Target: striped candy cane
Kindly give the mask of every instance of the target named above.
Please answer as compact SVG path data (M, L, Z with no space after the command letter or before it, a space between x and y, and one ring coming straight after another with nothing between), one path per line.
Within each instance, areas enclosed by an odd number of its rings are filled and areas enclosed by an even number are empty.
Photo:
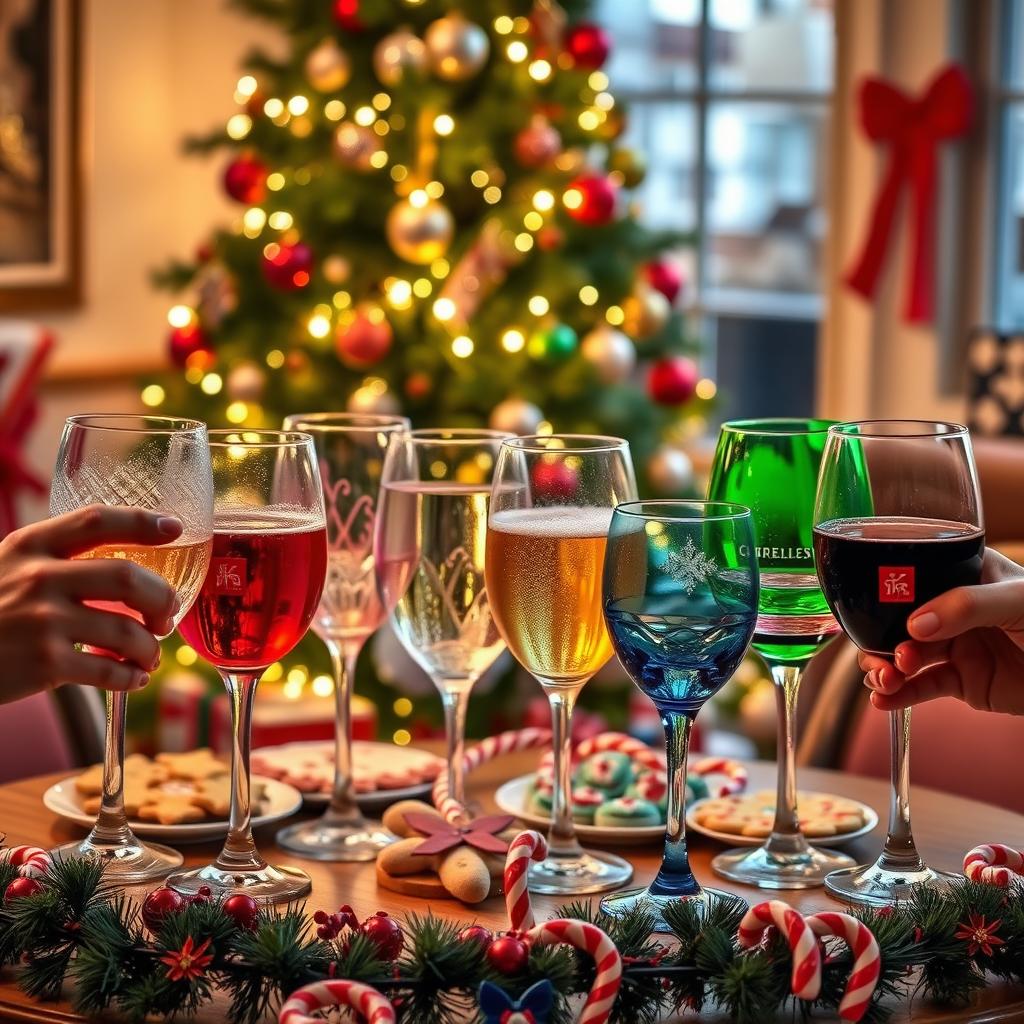
M596 971L594 980L577 1024L607 1024L621 983L622 969L622 958L608 934L596 926L586 922L566 919L556 919L534 927L528 931L525 938L528 943L539 945L567 944L591 955L595 962Z
M535 921L528 890L528 870L530 861L541 861L547 856L547 842L539 832L528 830L518 834L510 844L506 858L503 879L506 905L510 928L515 931L525 931L534 927Z
M717 797L723 797L728 795L742 792L746 788L748 780L748 774L744 766L737 761L727 758L708 757L698 761L687 770L691 774L702 776L717 774L724 775L728 781L721 784L712 794Z
M1024 854L1010 847L1000 844L988 844L976 847L968 852L964 859L964 874L971 880L1007 887L1014 876L1024 875Z
M791 987L793 995L805 1000L815 1000L819 994L821 982L821 956L818 943L806 920L796 911L780 900L770 900L751 907L740 922L738 936L740 946L746 948L757 945L768 928L774 924L786 938L791 950L793 962L791 980Z
M52 860L49 853L41 848L30 846L14 846L0 850L0 863L8 863L17 868L20 876L25 877L41 878L47 874L52 864Z
M464 770L467 774L482 764L506 753L551 745L551 731L547 729L526 728L519 730L511 730L483 740L466 751L464 758ZM465 807L448 794L447 772L441 772L435 781L432 792L433 804L447 821L454 822L465 815Z
M278 1024L322 1024L322 1019L310 1016L311 1011L332 1006L348 1007L354 1010L369 1024L394 1024L397 1015L390 1001L376 989L363 983L341 979L335 979L312 983L295 991L279 1010Z
M833 936L844 940L854 955L853 967L839 1007L839 1016L844 1020L855 1022L860 1020L867 1011L880 977L881 960L879 946L871 931L862 923L846 913L826 911L806 917L806 922L817 936Z

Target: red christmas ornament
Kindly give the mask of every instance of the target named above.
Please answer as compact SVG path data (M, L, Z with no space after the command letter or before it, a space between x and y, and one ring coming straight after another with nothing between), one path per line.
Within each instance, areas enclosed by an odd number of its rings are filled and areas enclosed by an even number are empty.
M487 949L486 956L490 965L501 974L508 975L514 975L522 973L526 969L529 958L529 949L526 943L519 937L513 934L505 934L494 939Z
M225 899L221 905L221 909L232 919L239 928L252 931L255 927L259 912L259 907L255 899L245 893L235 893Z
M167 887L162 887L154 890L148 894L144 900L141 913L144 925L152 932L157 932L166 918L181 911L185 905L185 900L179 893Z
M185 367L193 357L200 353L212 359L213 351L209 339L201 327L194 323L184 327L172 329L168 339L168 348L170 357L173 363L180 367Z
M531 473L533 488L537 497L550 501L564 500L572 497L576 492L579 482L578 471L559 459L548 461L544 459L536 463Z
M253 205L262 202L266 196L266 183L268 172L266 165L256 156L249 154L242 154L226 166L223 178L224 187L229 196L242 203Z
M462 929L458 934L459 941L464 943L473 942L477 943L486 951L494 941L494 937L491 931L485 927L480 925L471 925Z
M264 276L270 286L283 291L293 291L302 289L309 284L313 260L312 252L307 244L300 242L269 243L263 251L262 266Z
M540 248L545 251L552 251L558 248L564 242L564 233L558 227L551 225L545 225L537 234L537 243Z
M189 904L205 903L208 902L212 899L212 891L210 887L206 885L202 885L197 891L196 894L188 899Z
M561 151L562 141L558 131L545 116L538 114L532 117L530 122L517 134L513 142L513 148L517 161L523 166L529 168L541 167L550 162Z
M335 336L335 346L339 359L350 369L365 369L377 363L386 356L392 345L393 331L382 309L374 304L357 308L355 317L349 323L340 323Z
M608 178L594 174L584 174L572 181L563 196L563 201L569 215L578 222L591 226L598 226L608 223L613 217L616 202L617 190L615 186Z
M406 380L404 384L404 390L408 398L415 400L419 400L424 398L429 395L433 388L433 380L430 375L422 371L414 371Z
M568 28L564 38L564 48L572 57L577 66L589 69L597 69L603 66L611 52L611 39L608 33L598 25L588 22L580 22Z
M681 267L672 261L664 260L656 260L645 265L643 269L644 276L651 287L662 293L670 303L674 303L683 286L684 279Z
M10 903L15 900L35 895L43 891L43 886L37 879L26 877L18 877L11 881L4 891L4 903Z
M693 397L699 377L697 365L691 359L681 356L669 356L658 360L652 365L648 380L648 391L653 400L664 405L677 405L685 402Z
M400 954L404 945L404 933L399 923L383 911L379 911L374 915L369 917L359 926L358 931L369 939L375 944L382 959L388 962L394 961Z
M355 33L364 31L366 26L359 16L360 6L360 0L334 0L332 11L334 20L343 30Z

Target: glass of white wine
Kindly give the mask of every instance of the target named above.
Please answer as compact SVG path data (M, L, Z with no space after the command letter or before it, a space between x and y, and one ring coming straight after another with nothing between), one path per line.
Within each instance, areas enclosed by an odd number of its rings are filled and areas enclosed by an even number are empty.
M175 625L192 605L204 580L210 560L213 523L213 484L206 424L196 420L126 414L72 416L66 421L59 447L50 494L50 515L59 515L93 503L142 508L176 517L184 524L181 536L171 543L157 546L115 544L98 547L76 557L96 559L128 559L163 577L176 590L180 603ZM181 853L164 846L142 843L130 829L124 805L124 752L126 693L106 692L106 726L102 796L96 824L85 840L61 846L57 852L66 857L97 858L103 862L107 879L124 885L160 879L182 863ZM134 616L134 611L120 602L94 602L94 606Z

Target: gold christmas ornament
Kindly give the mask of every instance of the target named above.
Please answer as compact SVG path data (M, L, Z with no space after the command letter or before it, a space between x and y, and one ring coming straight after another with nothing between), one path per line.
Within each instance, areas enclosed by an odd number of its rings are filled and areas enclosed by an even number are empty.
M448 208L441 201L425 198L425 194L419 193L420 202L414 202L409 198L398 201L389 212L386 222L386 235L389 245L400 258L415 264L426 265L443 256L447 251L454 232L454 221Z
M358 413L384 415L395 415L401 411L400 403L393 393L388 388L386 382L379 378L371 378L353 392L349 397L346 403L346 410L351 413Z
M533 435L545 417L542 411L538 406L517 397L513 397L505 400L494 407L489 418L489 426L493 429L519 435Z
M636 364L636 350L632 340L622 332L606 325L601 325L590 332L582 339L581 352L584 359L595 367L598 375L603 382L609 384L619 383L629 377Z
M425 43L431 66L435 74L447 81L463 81L476 75L486 62L489 55L490 45L487 33L479 26L469 21L456 11L432 22L425 32Z
M339 161L344 165L358 171L365 172L374 169L370 159L382 148L378 137L370 128L346 121L340 124L335 132L334 145L335 153Z
M384 85L395 86L400 83L407 72L423 73L427 66L428 60L427 48L423 41L408 28L403 26L396 31L382 38L374 49L372 60L375 74Z
M305 63L305 74L312 87L320 92L328 93L340 90L349 82L351 75L351 65L347 53L332 39L326 38L308 54Z
M663 294L644 283L639 283L634 292L622 305L624 314L623 329L630 337L639 342L656 335L663 329L671 313L671 305Z
M693 464L687 453L680 449L667 445L663 445L655 450L647 465L647 473L652 486L659 495L680 497L693 485Z
M228 397L233 400L248 402L257 402L262 398L266 388L267 376L261 367L249 360L244 360L235 364L228 372L225 384L225 390Z

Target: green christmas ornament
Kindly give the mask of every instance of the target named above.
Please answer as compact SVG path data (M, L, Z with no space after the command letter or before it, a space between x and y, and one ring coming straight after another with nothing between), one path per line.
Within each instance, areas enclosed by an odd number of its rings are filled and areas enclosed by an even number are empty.
M560 362L571 357L578 347L578 337L574 329L566 324L560 323L547 328L538 329L531 337L528 344L528 355L537 361L552 362Z
M623 147L613 149L609 156L607 167L608 171L616 174L620 177L622 185L627 188L634 188L641 184L646 176L647 168L647 161L644 154L634 149Z

